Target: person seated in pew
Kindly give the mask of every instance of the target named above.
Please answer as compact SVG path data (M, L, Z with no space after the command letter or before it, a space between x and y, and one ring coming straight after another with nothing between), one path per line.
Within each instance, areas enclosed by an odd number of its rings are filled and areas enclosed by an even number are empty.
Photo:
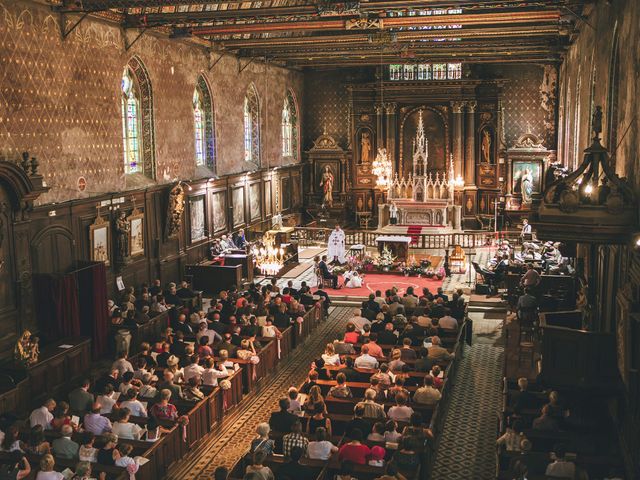
M126 372L122 377L122 383L119 385L118 390L121 395L125 394L131 389L138 389L143 385L140 381L134 378L134 372Z
M331 419L326 416L326 406L324 402L320 401L314 403L312 408L308 410L311 415L308 419L305 432L313 436L318 428L322 427L326 429L328 435L331 436L332 432L332 428Z
M434 360L429 357L429 350L427 347L423 347L418 350L418 357L413 366L414 370L417 372L430 372L434 364Z
M92 472L92 466L90 462L86 461L81 461L76 465L75 472L71 478L71 480L95 480L95 477ZM98 474L97 479L100 480L107 480L106 472L103 471Z
M401 349L396 348L391 351L390 357L390 361L388 364L389 370L393 373L400 372L405 365L405 362L401 358L402 354Z
M412 361L416 361L417 355L415 351L412 347L412 342L411 338L403 338L402 342L402 346L400 350L401 355L400 358L403 362Z
M204 399L206 395L200 390L201 380L200 375L191 377L188 381L186 386L183 390L183 399L187 401L194 402L198 402Z
M270 315L265 318L265 325L261 329L261 336L269 338L281 338L282 334L280 330L273 324L273 316Z
M301 448L303 452L303 456L306 455L308 445L309 441L302 433L302 425L300 420L296 418L296 419L291 426L291 432L283 436L283 453L285 457L291 457L291 453L293 448L297 447Z
M60 431L62 436L52 441L52 450L54 455L59 458L73 460L78 458L79 445L71 439L73 432L73 428L69 425L63 425Z
M410 393L405 387L405 378L402 376L396 376L394 383L387 391L387 398L390 400L394 400L399 394L403 394L410 398Z
M94 445L96 436L90 431L86 431L82 433L82 437L81 444L79 448L78 457L81 462L89 462L96 463L97 459L98 449Z
M376 379L384 390L386 390L391 386L392 380L391 375L389 372L389 367L387 363L382 363L379 368L378 372L372 375L371 379Z
M379 467L384 467L385 462L384 460L386 452L384 448L378 445L371 447L370 458L368 462L368 466Z
M119 457L115 461L115 466L125 468L127 472L130 476L130 478L135 478L135 474L138 470L139 466L137 462L134 458L130 456L133 450L133 446L130 444L119 444L117 448L119 453Z
M157 441L161 438L162 434L167 434L170 430L163 428L154 417L150 417L147 422L146 433L144 440L148 442L153 442Z
M298 417L288 411L290 406L289 398L284 397L279 400L279 411L271 413L269 420L269 424L272 430L283 433L289 433L294 422L298 421Z
M367 437L367 441L372 442L383 442L384 438L385 424L382 422L375 422L372 427L372 431Z
M419 412L415 412L411 417L410 424L403 429L402 434L402 438L408 440L410 443L412 448L418 451L422 451L427 446L427 442L433 439L433 432L428 428L423 427L423 415Z
M143 357L139 357L136 361L136 369L133 373L134 379L141 380L146 373L152 373L154 368L148 369L147 359Z
M398 443L400 438L403 437L401 433L397 431L398 425L396 421L392 420L388 420L385 425L384 440L386 442L394 443Z
M78 429L78 425L73 422L70 414L69 413L70 408L68 403L64 401L60 401L56 406L53 412L54 417L51 423L51 426L54 431L60 431L63 425L70 425L74 431Z
M402 393L395 396L396 405L390 408L388 412L388 418L389 418L398 422L408 422L415 411L407 405L409 398L410 397Z
M437 336L431 337L432 346L428 350L428 354L431 359L436 362L441 361L446 361L454 359L454 354L449 352L447 349L441 346L441 339Z
M146 399L156 398L158 391L154 384L158 381L158 377L148 372L141 378L142 386L139 392L139 397Z
M339 449L338 459L342 462L349 461L359 465L366 465L371 453L370 447L362 443L363 438L363 432L358 429L354 429L350 434L351 441L342 445Z
M290 387L287 393L289 400L289 407L288 411L293 414L297 416L303 416L301 397L296 387Z
M441 399L442 395L438 389L434 387L434 381L432 375L426 375L424 378L424 385L415 391L413 398L413 402L421 404L434 406Z
M117 421L113 424L112 431L119 439L138 440L142 437L145 430L137 424L130 422L131 413L128 408L120 408L116 413Z
M36 425L30 429L28 442L22 446L25 452L37 455L41 455L46 453L50 453L51 447L49 442L45 438L44 433L44 429L40 425Z
M375 391L376 395L374 399L377 402L383 402L387 400L386 389L380 382L379 379L372 376L370 379L370 384L368 388Z
M350 355L356 353L353 344L349 343L339 340L334 340L333 344L335 353L339 355Z
M353 398L353 395L350 389L346 384L347 379L344 373L342 372L337 374L336 379L337 385L331 387L326 396L336 398Z
M354 409L354 416L347 424L345 428L345 435L350 438L354 430L357 429L364 435L368 435L371 431L372 427L372 423L364 418L365 407L356 405Z
M118 436L112 433L104 434L104 443L103 447L98 450L97 455L98 463L105 465L111 466L115 465L115 461L120 455L116 448L118 440Z
M269 438L269 434L271 429L268 423L263 422L259 423L256 429L257 437L252 440L249 451L252 454L256 452L261 451L268 455L272 455L275 448L275 441Z
M229 376L229 373L227 369L224 365L220 363L216 366L213 358L209 357L209 358L204 359L204 366L201 377L203 385L208 386L214 387L218 386L218 378L225 378Z
M172 396L172 391L169 389L162 389L160 392L160 397L158 402L153 405L149 411L150 416L154 417L156 421L160 422L165 421L176 421L178 417L178 412L176 406L168 402Z
M444 312L444 316L440 318L438 322L438 326L443 329L450 330L457 330L459 326L458 321L451 315L451 311L449 308L445 308Z
M371 329L370 325L366 324L361 328L360 334L358 338L358 343L365 344L369 342L370 335L371 333Z
M239 369L239 365L233 361L229 360L229 353L226 349L223 349L219 350L218 355L220 359L220 364L224 366L227 370L231 370L234 371Z
M115 392L112 386L107 384L102 391L102 394L97 396L96 400L101 406L100 414L108 414L112 412L113 408L116 404L118 397L119 399L120 394L119 392Z
M344 374L346 378L347 382L367 382L370 378L370 374L359 371L355 369L354 364L354 358L349 356L348 355L345 359L344 369L343 367L339 372Z
M548 397L549 401L547 405L549 406L549 415L560 422L568 415L568 411L561 403L559 395L557 391L551 391Z
M444 383L443 376L443 372L440 366L436 364L437 365L434 365L429 373L433 379L434 383L434 387L441 391L442 388Z
M39 470L35 478L37 480L64 480L65 478L63 474L54 470L55 466L55 461L53 455L47 454L40 459Z
M144 405L138 399L138 392L135 388L131 388L122 396L126 399L120 403L120 409L128 409L133 416L140 417L147 417L147 411Z
M394 330L394 324L390 322L385 324L384 330L378 334L378 343L382 345L396 345L398 342L398 337Z
M405 438L401 439L399 448L393 455L392 460L397 466L399 472L408 478L416 478L421 466L419 450L414 448L411 441Z
M339 354L336 353L333 343L328 343L325 348L325 352L323 353L321 358L323 359L326 365L339 366L341 363Z
M81 416L89 411L94 400L93 394L88 391L91 385L91 381L88 379L83 379L82 384L68 394L69 403L71 412L72 412Z
M196 296L195 292L191 289L190 290L189 285L187 281L182 281L181 284L180 288L176 290L176 296L181 299L188 299L192 298Z
M19 438L19 428L15 425L11 425L7 427L4 433L4 437L0 443L0 451L9 452L17 451L24 452L27 446Z
M222 336L214 330L210 328L208 322L205 320L200 321L196 335L196 339L200 345L201 338L206 337L207 339L207 345L211 345L218 341L222 341Z
M107 372L97 379L94 384L94 391L99 392L103 392L106 386L109 385L112 387L112 391L116 391L120 383L120 377L118 369L112 369L108 372Z
M251 454L251 464L246 467L244 479L249 477L255 480L274 480L275 478L273 472L269 467L264 465L268 455L263 451L257 451Z
M357 403L354 410L360 407L364 408L363 418L371 418L375 419L380 418L385 420L386 416L383 405L378 404L375 400L378 394L376 390L368 388L365 392L363 401Z
M542 407L541 411L541 415L533 420L532 425L533 430L547 431L555 431L559 430L558 423L555 418L550 415L551 407L547 404Z
M576 474L576 467L574 463L565 459L566 451L566 447L562 444L557 444L553 450L552 457L553 461L546 467L545 475L548 477L568 479L574 479Z
M346 332L343 339L344 342L352 344L357 344L359 339L359 332L356 331L356 326L352 323L348 323L346 328Z
M369 354L374 357L378 357L379 358L384 357L383 351L378 342L378 335L375 333L370 333L368 340L366 344L369 349Z
M315 460L329 460L332 454L338 451L338 448L331 443L328 439L329 437L326 429L322 427L318 427L316 430L314 440L310 441L308 445L307 452L309 458Z
M517 381L518 387L518 392L513 409L516 414L522 414L524 410L529 410L537 408L539 404L538 398L528 390L528 379L524 377L520 377Z
M302 406L302 410L308 413L312 414L315 410L316 403L322 403L324 406L324 398L321 392L321 388L317 385L314 385L309 391ZM326 406L325 411L326 413Z
M100 435L112 431L112 424L109 419L101 414L103 409L102 404L97 400L92 406L91 411L84 416L83 426L85 430L94 434L95 435Z
M3 478L15 480L22 480L28 477L31 472L31 467L29 462L24 453L19 451L14 451L11 456L11 457L4 465L0 466L0 478Z
M300 464L300 460L305 456L305 449L297 446L292 448L289 456L290 460L279 468L276 475L276 480L313 480L317 477L318 473L315 468Z
M381 305L375 299L375 294L371 293L368 297L368 299L362 302L362 313L368 320L373 321L381 310Z
M182 390L181 386L175 383L175 376L173 372L166 368L163 372L163 381L157 382L157 390L166 390L170 391L173 398L180 399L182 398Z
M318 370L312 368L309 372L308 376L306 380L303 384L300 389L300 393L307 395L310 391L312 387L317 385L317 381L319 376Z
M183 370L183 378L185 382L188 382L190 378L195 377L199 377L203 374L204 368L198 364L199 359L200 359L198 355L193 355L190 357L190 361L189 365L185 366Z
M215 356L213 350L209 344L209 340L207 336L204 336L199 339L198 344L197 356L198 360L203 360L209 357Z
M361 348L361 355L356 358L353 365L357 368L370 369L376 369L379 365L378 360L369 354L369 349L368 345L363 345Z

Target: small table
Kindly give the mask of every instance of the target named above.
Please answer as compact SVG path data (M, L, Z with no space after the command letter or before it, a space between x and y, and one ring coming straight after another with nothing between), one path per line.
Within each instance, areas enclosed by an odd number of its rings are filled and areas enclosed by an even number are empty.
M378 252L381 253L385 247L395 256L397 261L406 262L408 257L409 246L413 238L406 236L398 236L384 235L376 238L376 242L378 247Z
M362 260L366 252L366 248L365 245L359 244L355 244L357 245L352 245L347 253L348 256L352 256L361 260Z

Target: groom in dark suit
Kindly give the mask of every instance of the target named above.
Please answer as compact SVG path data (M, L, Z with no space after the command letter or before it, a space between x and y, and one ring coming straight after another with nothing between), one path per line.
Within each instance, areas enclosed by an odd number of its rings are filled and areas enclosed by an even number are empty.
M331 280L333 289L338 289L338 276L332 273L329 269L327 263L327 257L328 256L324 255L318 265L321 274L323 279L327 280Z

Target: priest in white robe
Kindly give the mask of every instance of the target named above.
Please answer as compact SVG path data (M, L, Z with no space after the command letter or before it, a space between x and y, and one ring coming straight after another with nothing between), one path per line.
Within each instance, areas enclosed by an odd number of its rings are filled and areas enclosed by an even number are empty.
M329 237L327 250L327 254L328 262L331 263L336 262L343 265L346 261L345 252L346 254L345 243L345 236L344 231L337 224L335 228L332 232Z

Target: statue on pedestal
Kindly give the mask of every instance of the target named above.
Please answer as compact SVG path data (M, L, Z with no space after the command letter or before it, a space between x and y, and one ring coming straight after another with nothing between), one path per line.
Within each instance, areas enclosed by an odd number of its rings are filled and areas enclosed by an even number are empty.
M14 350L14 359L26 367L33 365L38 361L40 351L39 348L39 337L33 336L29 330L25 330L16 343Z
M370 134L367 132L363 132L361 138L360 161L360 163L365 164L370 162L370 155L371 149Z
M117 245L117 261L120 263L126 263L129 257L129 244L130 224L126 216L125 212L121 210L118 215L118 217L115 222L115 229Z
M319 186L323 187L323 197L322 204L332 208L333 203L333 199L332 197L334 181L334 176L329 165L326 165L323 172L321 181Z

